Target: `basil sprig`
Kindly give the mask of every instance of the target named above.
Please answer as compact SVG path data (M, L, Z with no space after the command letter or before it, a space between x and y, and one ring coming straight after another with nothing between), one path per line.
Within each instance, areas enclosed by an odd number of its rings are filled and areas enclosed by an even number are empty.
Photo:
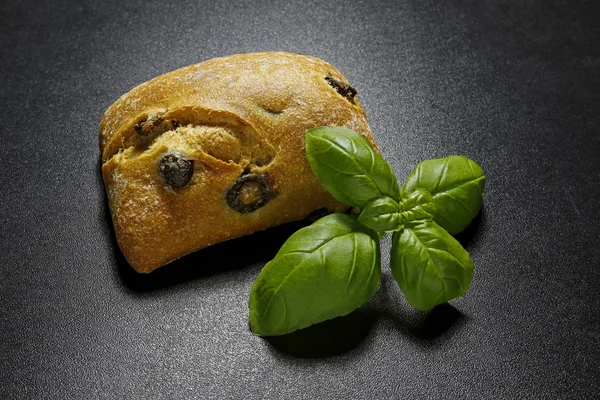
M345 315L364 304L376 291L381 274L379 236L392 231L391 266L392 274L409 303L416 308L426 310L463 295L470 286L474 267L467 251L450 235L462 231L480 211L485 180L482 170L475 162L462 155L420 162L400 190L391 167L372 147L365 137L346 128L332 127L319 127L306 132L307 159L319 181L338 201L363 209L358 217L342 214L332 214L293 234L282 247L273 260L266 264L253 285L249 302L250 325L254 333L261 336L282 335L334 317Z

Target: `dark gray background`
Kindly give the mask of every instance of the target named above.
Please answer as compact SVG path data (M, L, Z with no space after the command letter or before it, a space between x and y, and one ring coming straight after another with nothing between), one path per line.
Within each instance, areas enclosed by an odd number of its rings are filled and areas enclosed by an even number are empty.
M5 0L0 4L0 103L2 107L0 169L0 398L242 398L246 399L479 398L591 398L600 392L600 244L599 219L600 89L600 13L597 1L445 1L429 0L320 2L310 1L126 1L58 1L40 2ZM475 261L476 273L468 295L425 314L409 308L388 271L389 239L384 240L384 275L377 295L356 313L271 341L252 336L247 327L247 299L253 280L289 234L303 223L281 227L206 249L147 276L139 276L125 263L115 243L101 179L97 131L103 112L118 97L136 85L168 71L217 56L264 50L290 51L318 56L338 67L356 87L384 155L402 181L419 160L459 153L480 163L488 178L482 215L460 239Z

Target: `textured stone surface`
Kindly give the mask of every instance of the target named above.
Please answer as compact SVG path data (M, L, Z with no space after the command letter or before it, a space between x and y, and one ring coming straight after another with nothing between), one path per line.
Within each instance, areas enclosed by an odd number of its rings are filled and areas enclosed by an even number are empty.
M501 398L591 398L600 391L600 296L600 187L600 31L598 6L592 1L358 1L336 2L297 1L263 2L66 1L39 2L4 0L0 6L0 99L3 109L0 130L0 355L0 398L242 398L246 399ZM388 269L389 238L383 241L383 283L371 301L355 313L288 336L267 340L250 335L247 323L247 300L254 277L300 223L281 227L212 247L187 257L148 276L140 276L124 263L114 240L99 170L98 125L105 108L133 86L173 69L221 55L262 50L294 51L322 58L339 68L357 90L384 155L403 181L419 160L462 153L478 161L488 176L482 216L460 237L477 266L471 290L462 298L424 314L408 307Z

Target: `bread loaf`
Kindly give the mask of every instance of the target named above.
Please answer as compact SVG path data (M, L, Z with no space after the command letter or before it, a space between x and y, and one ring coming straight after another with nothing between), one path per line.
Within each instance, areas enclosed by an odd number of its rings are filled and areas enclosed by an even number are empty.
M287 53L255 53L218 58L170 72L140 85L124 95L108 108L101 122L99 133L103 176L117 241L127 261L138 272L147 273L186 254L213 244L305 217L314 210L344 211L346 207L332 198L318 182L305 158L304 137L307 130L317 126L345 126L365 135L375 145L367 123L367 119L354 90L337 69L317 58Z

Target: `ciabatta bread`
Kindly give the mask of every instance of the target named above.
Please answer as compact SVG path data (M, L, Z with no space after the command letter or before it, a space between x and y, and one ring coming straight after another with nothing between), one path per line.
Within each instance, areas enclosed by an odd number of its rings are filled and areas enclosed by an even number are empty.
M255 53L218 58L170 72L140 85L121 97L106 111L100 126L99 139L103 165L102 170L117 241L128 262L139 272L148 272L186 254L213 244L305 217L314 210L344 211L346 207L332 198L316 179L305 157L304 136L307 130L317 126L345 126L365 135L376 146L369 129L364 111L356 97L356 92L337 69L317 58L287 53Z

